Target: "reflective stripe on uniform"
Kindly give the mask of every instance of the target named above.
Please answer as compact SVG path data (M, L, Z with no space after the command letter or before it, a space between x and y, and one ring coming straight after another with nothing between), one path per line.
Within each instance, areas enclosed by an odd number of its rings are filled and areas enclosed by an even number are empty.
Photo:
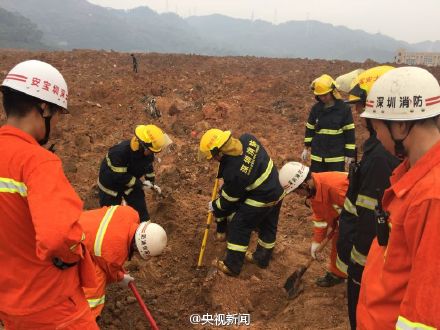
M341 162L345 161L345 157L343 156L339 156L341 157L334 157L328 158L324 158L324 162L332 163L335 162Z
M96 236L94 244L94 255L97 256L101 256L103 240L107 229L111 219L118 206L117 205L115 206L111 206L106 212L100 223Z
M359 194L356 201L356 205L359 206L369 209L374 211L378 203L376 199L363 195Z
M343 273L347 275L348 267L349 266L345 264L339 257L339 255L337 255L336 262L336 268Z
M354 129L355 127L354 123L353 123L346 125L342 127L342 130L347 130Z
M357 250L355 247L354 245L351 251L351 259L357 263L362 266L365 266L366 260L367 257L358 251Z
M107 164L110 169L114 172L119 173L126 173L127 171L127 167L121 167L113 166L109 157L107 153L106 158Z
M339 205L333 204L332 205L332 206L337 213L340 214L342 210L341 207L337 206Z
M313 125L307 122L306 125L307 128L313 130L315 129L315 125Z
M401 330L435 330L436 328L420 323L416 322L412 322L402 316L399 316L396 325L396 329Z
M256 207L271 207L276 205L286 196L286 192L283 192L283 193L277 201L269 202L266 203L257 201L249 198L244 201L245 204Z
M223 210L221 206L220 198L217 198L216 203L215 201L215 205L216 205L218 209Z
M315 161L322 162L322 158L318 156L311 154L310 159Z
M354 144L345 144L345 148L351 150L355 150L356 145Z
M131 180L127 183L127 187L132 187L136 182L136 177L133 176Z
M273 166L273 162L270 158L270 160L266 169L264 173L257 179L252 184L245 188L248 191L255 189L261 185L269 176L272 170Z
M269 243L262 241L264 240L258 239L258 241L257 241L259 245L267 249L271 249L274 248L275 244L275 240L273 243Z
M118 192L111 190L105 187L100 183L99 179L98 178L97 184L100 189L101 190L107 194L111 196L116 197L118 194Z
M342 129L335 130L333 129L320 129L321 130L317 131L317 134L330 135L338 135L343 133Z
M150 178L155 178L155 173L153 172L151 173L149 173L145 174L145 177Z
M306 142L311 142L313 138L314 137L306 137L304 140L304 142L308 143Z
M76 243L71 246L68 248L72 251L74 251L78 245L78 243ZM85 235L84 231L81 236L80 242L84 241L86 236Z
M21 195L22 197L26 197L27 195L27 187L24 183L16 181L12 179L0 177L0 192L13 193L17 193Z
M236 202L241 198L232 197L227 194L223 189L221 192L221 196L225 198L227 200L231 202Z
M344 209L349 213L353 215L358 216L356 207L352 204L351 200L347 197L344 202Z
M248 247L249 246L244 246L230 243L229 241L227 244L227 249L234 251L242 252L246 252Z
M87 299L88 303L90 308L95 308L100 305L105 303L105 295L101 296L103 297L91 299Z
M326 221L313 221L314 227L319 228L326 228L328 225Z

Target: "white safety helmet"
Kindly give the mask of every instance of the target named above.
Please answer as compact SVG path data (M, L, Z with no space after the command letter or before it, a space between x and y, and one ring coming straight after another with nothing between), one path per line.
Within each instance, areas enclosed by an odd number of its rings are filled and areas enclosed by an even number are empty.
M426 70L418 67L401 67L389 71L382 75L374 84L367 98L365 110L360 117L375 119L394 121L408 121L417 120L434 117L440 114L440 87L438 82L434 76Z
M309 168L301 163L297 162L287 162L281 169L279 173L279 179L280 183L287 194L293 191L299 187L306 179L309 172Z
M167 236L165 230L159 225L155 223L148 221L140 224L136 231L135 236L135 240L137 248L142 258L146 258L149 256L157 256L161 254L165 248L167 244Z
M50 64L36 60L29 60L20 63L10 70L3 82L2 86L8 87L12 89L37 98L57 105L67 110L68 89L65 80L59 71Z

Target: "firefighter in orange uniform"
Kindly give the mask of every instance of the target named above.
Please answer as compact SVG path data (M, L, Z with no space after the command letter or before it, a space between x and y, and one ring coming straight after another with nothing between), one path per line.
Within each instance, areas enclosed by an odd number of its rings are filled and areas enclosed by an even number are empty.
M426 70L415 67L401 67L390 71L381 76L374 84L367 98L365 111L360 116L370 119L379 139L387 150L398 156L404 156L405 160L394 171L390 180L391 186L385 191L382 202L383 211L379 207L377 211L377 236L370 249L363 274L357 310L357 329L435 329L440 327L440 286L439 282L440 264L438 257L438 240L440 235L440 136L438 119L440 114L440 87L438 81Z
M3 95L3 105L7 118L6 125L0 128L0 258L2 265L0 276L0 318L7 329L99 329L90 311L81 286L94 284L93 262L83 242L85 235L78 221L82 210L82 202L64 175L60 158L41 146L48 141L51 129L55 126L61 113L67 113L67 85L59 71L49 64L39 61L32 60L19 63L6 76L1 87Z
M97 282L95 287L83 288L90 307L95 318L99 316L104 306L105 300L105 289L108 284L118 282L124 287L127 287L130 282L134 280L123 268L124 263L129 260L135 251L138 251L141 257L145 259L149 256L156 256L161 254L167 243L167 237L165 231L160 225L149 222L143 222L139 225L139 215L134 209L128 206L112 206L84 212L81 216L80 222L86 234L86 242L87 248L91 251L95 267Z
M313 238L311 245L311 256L316 259L316 251L327 235L328 230L334 229L335 233L332 239L332 248L330 258L329 270L325 276L317 279L316 284L322 287L330 287L343 282L347 275L338 269L345 269L339 265L342 261L337 258L336 244L338 237L338 220L341 209L343 206L348 185L347 172L328 172L314 173L310 172L309 167L297 162L289 162L283 166L279 174L280 182L287 194L293 191L302 196L306 196L310 201L313 214L314 231Z

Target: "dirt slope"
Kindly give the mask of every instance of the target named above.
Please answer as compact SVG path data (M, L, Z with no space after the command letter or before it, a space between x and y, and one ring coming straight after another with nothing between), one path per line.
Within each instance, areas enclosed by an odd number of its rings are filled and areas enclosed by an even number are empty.
M336 76L362 66L367 69L375 63L358 64L340 61L264 59L250 57L234 58L147 54L138 56L140 72L136 75L131 72L131 59L128 54L102 51L42 52L6 51L0 52L0 80L13 65L24 59L39 59L51 63L64 74L69 86L71 115L65 117L53 139L56 143L57 153L63 160L67 176L84 201L87 209L97 207L96 182L100 162L109 147L121 140L130 138L135 124L154 123L162 127L174 140L175 146L156 163L157 182L165 191L167 198L160 201L150 194L147 198L152 219L166 228L169 238L169 245L164 256L146 261L135 259L126 266L136 278L136 283L150 310L162 329L181 329L204 328L190 325L189 316L196 313L250 313L252 329L348 329L345 301L345 285L324 289L316 287L314 280L325 272L325 261L315 263L305 275L305 292L295 301L286 301L282 287L285 280L298 264L307 262L311 233L311 225L308 219L309 211L298 197L289 196L285 199L279 224L278 238L273 261L265 271L247 263L238 279L229 278L212 272L209 267L195 269L206 220L206 209L215 176L216 165L212 163L200 163L196 161L197 142L204 130L213 127L232 130L236 136L247 131L256 135L266 147L279 169L288 160L298 160L303 146L304 123L314 99L309 91L309 84L317 76L326 73ZM108 290L106 308L100 323L103 329L148 329L146 322L130 293L115 286ZM216 243L210 235L204 261L205 266L224 253L225 243ZM153 95L157 97L157 104L163 115L160 120L153 120L145 110L144 97ZM358 139L366 133L359 128Z

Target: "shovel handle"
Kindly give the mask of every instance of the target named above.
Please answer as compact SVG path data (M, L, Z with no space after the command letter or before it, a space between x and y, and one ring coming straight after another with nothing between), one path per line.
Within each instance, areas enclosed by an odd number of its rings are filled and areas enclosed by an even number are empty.
M149 322L152 329L155 330L159 330L159 329L155 321L152 316L141 297L133 281L131 281L128 285L132 291L136 298L139 304L141 309L147 318Z
M213 216L212 212L208 212L206 227L204 232L204 236L202 242L201 248L198 261L197 267L200 267L202 264L204 254L206 247L207 240L209 232L209 229L212 222L212 218ZM214 201L216 197L218 188L219 180L220 179L216 178L215 181L211 197L211 201Z

